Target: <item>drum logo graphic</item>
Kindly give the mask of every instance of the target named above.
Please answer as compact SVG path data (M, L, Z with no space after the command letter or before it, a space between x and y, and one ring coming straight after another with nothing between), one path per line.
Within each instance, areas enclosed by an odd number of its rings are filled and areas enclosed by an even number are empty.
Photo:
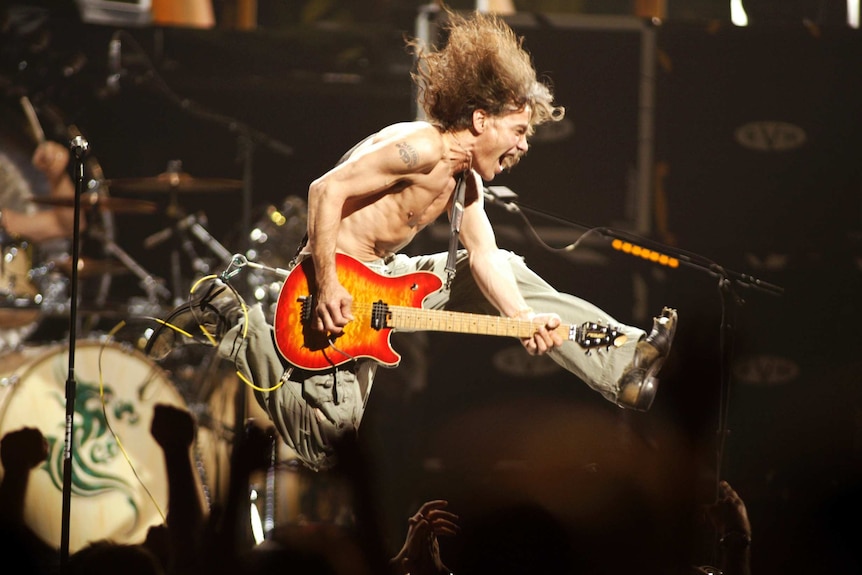
M138 541L143 539L150 526L165 522L161 507L167 505L168 493L164 453L151 434L154 405L161 403L185 409L185 402L166 374L143 354L114 343L88 340L78 342L76 352L74 414L70 440L71 461L66 461L66 388L68 369L68 350L61 344L38 349L24 358L6 381L14 383L0 392L0 433L24 427L38 427L49 445L48 459L32 477L25 504L25 521L42 538L50 543L59 544L65 464L70 463L71 520L70 547L72 551L95 539L110 538L119 541Z
M98 386L88 382L78 381L76 387L74 415L72 461L72 493L77 496L92 497L108 491L118 491L123 493L136 518L141 513L133 495L134 489L130 482L112 469L112 464L122 461L122 452L108 424ZM64 457L63 435L45 437L49 444L49 458L42 467L49 473L52 482L58 490L62 490ZM141 418L133 404L116 398L112 388L104 386L104 401L115 419L129 426L140 425ZM65 410L65 397L55 394L54 401Z

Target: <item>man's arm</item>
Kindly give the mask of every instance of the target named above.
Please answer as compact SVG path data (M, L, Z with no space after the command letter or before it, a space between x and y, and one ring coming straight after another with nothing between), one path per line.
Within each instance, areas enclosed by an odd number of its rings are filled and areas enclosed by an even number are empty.
M313 327L325 332L340 333L344 325L353 318L351 312L352 299L350 295L339 282L336 274L335 257L338 236L344 205L350 193L346 178L340 178L335 169L311 183L308 195L308 233L315 270L317 293L316 309L317 321Z
M3 214L3 225L8 233L14 237L19 236L37 242L60 237L70 237L73 231L74 209L66 207L57 207L30 214L5 210ZM67 171L69 151L59 143L47 141L38 146L32 157L32 164L46 175L51 197L66 198L73 198L75 194L74 185Z
M409 183L411 176L429 170L439 161L440 153L435 151L435 143L428 136L434 129L429 127L406 135L386 138L363 149L313 182L309 188L308 213L308 231L315 272L317 288L316 314L318 319L315 327L319 330L335 334L341 333L344 327L353 317L351 311L352 297L338 281L335 264L335 252L342 247L339 243L339 233L343 219L349 210L358 208L362 201L374 201L373 196L385 193ZM388 224L381 222L382 228Z
M471 271L478 286L489 301L502 314L508 317L526 319L542 318L546 324L531 338L522 339L522 343L530 354L543 354L550 348L562 345L562 339L557 333L548 332L560 324L560 319L555 315L535 312L528 306L519 290L513 273L510 266L504 259L504 253L498 249L494 232L484 208L483 194L477 192L475 200L465 208L460 233L461 242L468 251ZM481 188L481 180L474 173L477 190Z

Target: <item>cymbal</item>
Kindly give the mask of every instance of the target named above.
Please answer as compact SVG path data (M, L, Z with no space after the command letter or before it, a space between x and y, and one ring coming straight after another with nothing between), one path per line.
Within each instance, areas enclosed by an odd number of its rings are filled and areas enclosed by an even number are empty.
M81 257L78 261L78 277L83 278L98 277L106 274L113 275L125 274L130 272L129 268L122 264L113 260L102 260L86 257ZM64 256L47 262L70 277L72 273L72 260L71 256Z
M107 182L110 188L118 191L130 193L151 193L156 194L183 193L219 193L239 191L242 187L242 181L222 178L197 178L183 172L166 172L154 177L113 179Z
M118 213L154 213L157 207L156 203L140 200L110 197L104 196L96 192L88 192L81 195L81 209L93 209L97 208ZM74 207L76 198L70 197L34 197L29 200L35 204L63 207Z

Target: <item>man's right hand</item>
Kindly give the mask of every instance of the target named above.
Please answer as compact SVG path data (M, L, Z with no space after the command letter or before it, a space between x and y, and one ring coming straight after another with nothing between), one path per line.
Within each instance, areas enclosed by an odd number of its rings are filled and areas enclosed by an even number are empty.
M36 149L32 157L32 162L34 166L45 174L49 181L53 182L57 181L66 174L66 169L69 159L69 152L66 147L56 142L51 141L47 141L40 144Z
M352 296L338 281L319 286L317 297L317 303L315 311L317 319L314 324L314 328L324 333L337 336L342 334L345 326L354 319L352 312Z

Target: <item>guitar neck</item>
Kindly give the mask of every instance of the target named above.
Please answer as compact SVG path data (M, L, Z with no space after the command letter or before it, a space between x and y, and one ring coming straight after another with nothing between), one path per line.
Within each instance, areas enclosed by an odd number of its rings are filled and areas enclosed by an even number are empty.
M397 330L416 331L431 331L526 338L531 336L545 323L540 321L532 321L506 317L440 310L432 310L399 306L388 306L387 326ZM575 340L576 326L562 324L554 330L566 339Z

